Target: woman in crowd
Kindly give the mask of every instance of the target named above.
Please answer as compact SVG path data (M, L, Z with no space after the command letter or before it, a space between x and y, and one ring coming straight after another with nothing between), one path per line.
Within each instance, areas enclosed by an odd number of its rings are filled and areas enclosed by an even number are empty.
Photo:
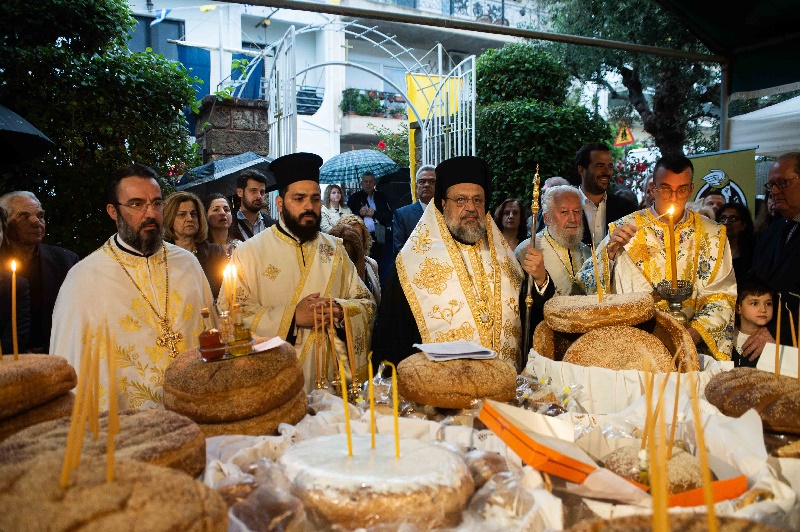
M165 240L181 247L193 253L197 258L208 280L214 299L218 295L222 282L224 269L228 261L227 254L222 247L207 240L208 228L205 211L199 198L193 193L182 191L172 193L166 198L164 209L164 218Z
M726 225L727 238L731 249L732 258L737 284L742 282L752 265L755 245L754 226L751 214L747 207L738 203L727 202L717 212L716 222Z
M511 250L515 250L519 243L526 238L527 230L526 226L522 221L522 214L524 209L520 201L509 197L498 206L494 213L494 220L496 225L503 235Z
M324 194L324 198L321 215L321 223L320 227L322 232L327 232L340 221L341 217L348 214L352 214L351 210L344 202L342 189L339 185L331 184L326 187Z
M348 214L341 217L338 224L343 224L353 227L362 239L365 259L365 283L375 299L377 304L380 305L381 291L379 280L379 271L377 262L368 255L372 245L372 239L362 218L352 214Z
M242 241L232 237L230 231L232 223L232 213L231 206L227 198L222 193L211 193L206 198L205 206L208 225L208 241L220 246L225 250L228 257L232 255L233 251Z
M777 219L781 217L780 213L775 209L775 203L771 193L766 196L765 201L761 202L758 213L754 222L754 230L757 238Z

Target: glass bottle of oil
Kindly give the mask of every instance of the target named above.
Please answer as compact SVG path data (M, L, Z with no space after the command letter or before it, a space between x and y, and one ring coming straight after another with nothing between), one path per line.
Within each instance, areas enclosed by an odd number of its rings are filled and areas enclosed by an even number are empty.
M225 353L225 349L221 339L220 331L211 326L210 317L210 313L208 308L202 308L201 313L203 329L199 336L198 341L201 351L201 355L205 360L210 360L222 357Z

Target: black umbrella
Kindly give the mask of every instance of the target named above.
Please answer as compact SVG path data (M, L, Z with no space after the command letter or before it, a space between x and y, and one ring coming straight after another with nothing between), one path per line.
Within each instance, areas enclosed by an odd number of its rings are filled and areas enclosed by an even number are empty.
M4 106L0 105L0 165L11 165L30 160L43 155L55 145L51 140L35 127L23 118Z
M246 152L239 155L218 159L188 171L180 177L176 183L176 190L186 190L197 194L201 199L212 193L218 192L228 197L236 196L236 187L238 176L246 169L258 169L267 176L267 190L273 190L276 185L274 177L268 170L268 165L274 159L267 157L263 157L253 152Z

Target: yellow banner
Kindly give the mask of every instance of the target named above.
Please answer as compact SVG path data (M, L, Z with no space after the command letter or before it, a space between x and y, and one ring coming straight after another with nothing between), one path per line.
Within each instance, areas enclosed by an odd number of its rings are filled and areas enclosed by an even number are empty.
M740 150L735 150L690 156L694 167L694 180L695 200L705 197L712 189L720 190L727 201L741 203L750 209L751 213L755 218L755 148Z

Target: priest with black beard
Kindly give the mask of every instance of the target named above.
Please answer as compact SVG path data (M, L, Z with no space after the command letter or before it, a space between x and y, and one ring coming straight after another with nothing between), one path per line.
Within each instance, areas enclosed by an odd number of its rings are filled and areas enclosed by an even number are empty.
M387 360L396 364L419 350L412 344L447 342L462 340L471 341L492 350L519 370L524 366L525 353L521 352L527 282L523 271L532 276L535 284L530 322L535 326L542 318L542 305L555 291L549 281L541 253L533 248L526 253L521 266L485 207L491 196L491 182L488 165L478 157L459 156L444 161L436 167L436 181L434 197L395 260L395 266L384 288L372 346L375 361Z
M346 252L341 239L320 232L321 210L322 205L319 182L319 169L323 161L317 154L297 153L276 158L268 168L275 177L279 192L275 202L280 215L278 223L237 246L231 260L237 271L235 300L241 305L244 321L256 336L269 337L279 336L295 347L303 368L306 392L313 391L317 378L332 380L334 374L332 364L324 365L322 360L316 360L317 346L326 347L327 333L315 328L314 316L325 325L334 324L337 355L347 360L346 373L348 378L354 373L360 383L366 378L367 356L376 304ZM220 308L226 310L227 300L224 284L218 299ZM347 349L345 341L351 342L351 350Z

